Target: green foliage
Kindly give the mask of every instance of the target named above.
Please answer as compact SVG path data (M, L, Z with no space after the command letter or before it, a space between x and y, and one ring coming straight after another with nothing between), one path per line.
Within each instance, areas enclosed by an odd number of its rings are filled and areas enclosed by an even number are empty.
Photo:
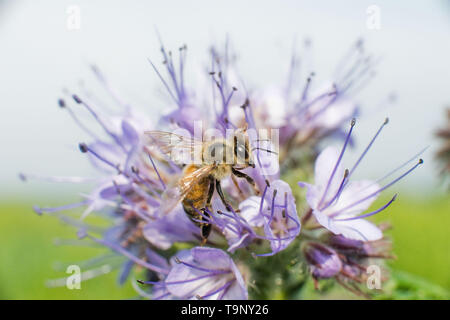
M420 276L445 288L450 289L450 235L449 231L450 223L450 201L449 197L445 197L428 199L409 197L400 193L397 201L387 210L376 216L376 222L387 221L392 225L392 229L386 233L391 236L393 241L393 251L397 258L389 263L393 270L405 271ZM378 205L387 199L381 199Z
M384 285L382 293L374 297L378 299L401 300L445 300L450 299L450 295L449 291L424 279L409 273L398 271L394 271L391 276L391 279Z
M39 216L33 212L31 204L1 204L0 209L0 241L2 245L0 251L0 299L125 299L138 296L129 283L120 288L117 283L117 272L115 272L82 282L80 290L70 290L65 287L50 288L46 286L46 280L69 276L64 270L56 271L54 267L58 261L67 265L80 263L85 260L108 252L106 248L69 246L64 245L55 246L54 242L55 238L71 239L77 241L74 229L62 223L55 217Z

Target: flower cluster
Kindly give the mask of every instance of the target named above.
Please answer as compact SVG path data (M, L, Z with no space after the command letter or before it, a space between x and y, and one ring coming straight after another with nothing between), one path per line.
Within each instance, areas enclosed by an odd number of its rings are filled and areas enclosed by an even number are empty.
M314 74L310 74L305 81L298 81L299 57L293 56L286 84L248 92L238 74L235 60L226 49L222 55L215 47L210 50L211 62L204 74L206 86L198 88L189 87L184 73L186 61L187 46L180 47L176 61L173 53L161 47L166 76L154 63L150 62L166 90L169 102L176 107L158 120L142 114L122 101L109 85L97 67L92 68L99 81L123 108L120 114L110 114L96 105L92 96L87 94L70 93L58 103L93 140L79 144L79 148L102 175L96 179L48 177L52 181L79 182L93 179L96 186L79 202L56 208L34 208L39 213L57 214L78 228L78 237L88 239L109 248L123 258L119 281L124 282L134 273L140 285L133 279L136 290L144 297L155 299L245 299L255 296L269 298L274 296L266 288L276 284L280 277L289 281L285 288L301 288L308 278L296 275L310 273L313 279L333 278L349 290L362 293L357 284L365 281L366 259L371 258L390 258L389 243L383 236L383 229L365 219L384 210L396 199L396 195L378 209L368 210L377 196L417 167L422 160L388 183L380 185L382 180L402 169L409 161L380 180L353 180L353 174L386 124L387 119L354 165L344 170L343 155L350 145L358 108L351 97L371 79L374 61L364 53L362 41L358 41L339 67L333 80L321 86L313 85ZM188 134L194 134L197 121L220 132L270 129L279 135L249 138L252 164L216 179L216 194L213 187L208 205L187 207L186 193L177 200L172 187L180 184L189 166L173 160L158 141L149 140L146 132L154 130L183 130ZM103 135L95 134L76 114L83 107L104 131ZM84 222L91 213L106 216L112 224L105 229L99 229ZM62 212L83 206L80 222L69 219ZM343 147L329 146L321 151L322 141L331 137L343 142ZM292 179L312 181L309 171L314 171L314 183L300 182L296 185L288 184ZM285 290L283 298L292 298L291 290ZM210 180L199 180L194 184L196 188ZM37 176L21 174L23 180ZM298 168L306 172L295 177ZM206 170L200 164L196 170ZM214 175L208 171L206 178ZM344 128L350 123L349 132Z

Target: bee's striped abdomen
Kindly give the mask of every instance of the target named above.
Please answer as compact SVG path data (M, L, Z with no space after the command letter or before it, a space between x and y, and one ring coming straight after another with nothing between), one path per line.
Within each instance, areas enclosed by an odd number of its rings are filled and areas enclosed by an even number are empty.
M206 206L206 202L210 183L209 177L205 177L199 181L185 197L182 202L183 208L186 213L191 219L195 219L193 222L200 226L201 225L197 220L202 220L202 216L197 212L201 210ZM191 165L185 169L185 173L189 173L194 171L198 169L198 166Z

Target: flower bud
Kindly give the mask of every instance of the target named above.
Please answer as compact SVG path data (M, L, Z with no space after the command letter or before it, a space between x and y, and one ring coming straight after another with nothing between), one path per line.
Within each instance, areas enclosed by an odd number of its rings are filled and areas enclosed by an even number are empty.
M309 243L304 250L304 254L309 264L310 264L311 272L314 278L330 278L335 276L341 271L342 267L342 263L337 253L332 249L328 247L318 243Z

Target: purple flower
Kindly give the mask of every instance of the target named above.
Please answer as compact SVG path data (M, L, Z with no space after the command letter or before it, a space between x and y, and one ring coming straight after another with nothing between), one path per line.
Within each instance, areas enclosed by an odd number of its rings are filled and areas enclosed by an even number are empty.
M182 207L179 204L177 207L166 215L153 220L146 224L143 229L143 235L148 242L160 249L165 250L169 249L174 242L184 242L199 241L199 230L187 216Z
M280 178L284 170L292 164L306 164L316 153L318 140L331 135L342 134L341 125L357 112L357 105L351 98L353 92L367 82L372 63L357 46L356 62L346 61L330 82L316 91L312 73L302 84L295 83L299 62L293 57L286 85L248 91L237 71L226 44L224 54L211 48L211 60L202 74L206 85L195 90L185 81L186 45L173 55L161 45L165 71L164 75L150 62L175 107L159 119L150 119L122 101L96 67L92 68L98 79L122 110L114 115L90 102L99 100L90 93L70 94L70 100L59 99L59 104L91 139L79 145L79 149L102 175L98 178L52 177L45 180L61 182L94 182L94 187L84 194L82 201L55 208L35 208L38 213L58 213L59 217L77 227L79 238L87 238L121 255L120 284L127 279L135 266L145 272L143 284L152 284L148 291L134 283L136 290L144 297L156 299L248 299L247 280L251 277L256 285L273 280L263 272L272 272L269 258L290 246L291 250L277 256L281 269L296 260L287 254L299 247L315 281L320 278L334 278L338 281L363 282L366 258L387 258L387 243L378 227L363 219L384 210L395 200L395 196L381 208L365 213L381 191L385 190L417 167L421 162L383 187L378 180L351 181L351 177L385 124L378 131L354 166L344 171L342 160L354 126L353 122L342 149L326 148L316 159L314 184L298 183L307 189L306 200L311 208L300 223L295 199L289 185ZM196 121L201 121L205 138L207 129L215 129L221 134L231 131L245 132L249 138L252 161L251 166L241 170L250 177L236 174L221 179L211 196L212 205L205 208L195 208L197 214L187 215L181 203L171 206L169 211L162 210L167 202L165 197L179 181L184 162L169 157L152 141L145 137L144 131L159 129L160 123L191 136L198 128ZM76 221L58 212L85 206L81 219L94 212L110 218L111 225L105 228L90 226L84 221ZM103 136L89 129L77 115L80 108L87 111L103 131ZM200 224L209 224L211 231L206 243L211 247L195 247L202 241ZM300 236L302 224L308 231L304 238ZM263 257L249 263L250 255ZM21 174L23 180L37 176ZM178 248L186 248L169 259ZM274 128L279 131L258 131ZM387 176L401 169L403 165Z
M248 299L248 295L245 282L239 270L231 258L223 251L219 249L204 247L196 247L188 251L180 251L173 260L172 267L164 282L165 287L170 294L181 299L189 299L196 298L212 300L214 299L225 300L239 300Z
M365 155L384 126L388 123L387 118L376 134L355 164L350 170L344 168L341 161L349 141L355 123L353 119L351 127L341 151L334 147L328 147L320 153L315 164L315 179L314 184L299 182L299 187L307 187L306 199L318 223L335 234L340 234L351 239L368 241L381 239L382 231L372 223L362 219L384 211L396 198L395 194L389 202L376 210L361 215L363 211L367 210L380 193L405 176L421 164L422 159L412 168L391 182L381 187L376 182L368 180L350 181L351 176Z
M343 265L337 253L333 250L319 243L311 242L304 248L304 254L307 260L310 265L311 273L314 278L330 278L336 276L341 270Z
M296 204L291 189L287 183L281 180L277 180L265 187L262 197L253 197L248 199L242 203L242 214L248 221L252 221L255 226L263 226L265 236L260 238L270 241L272 253L263 254L260 256L268 256L273 255L284 249L299 235L301 227L296 208Z
M391 249L389 241L382 239L375 241L363 241L351 239L346 238L340 235L329 234L325 242L331 247L343 254L359 258L392 258L393 256L387 252Z

